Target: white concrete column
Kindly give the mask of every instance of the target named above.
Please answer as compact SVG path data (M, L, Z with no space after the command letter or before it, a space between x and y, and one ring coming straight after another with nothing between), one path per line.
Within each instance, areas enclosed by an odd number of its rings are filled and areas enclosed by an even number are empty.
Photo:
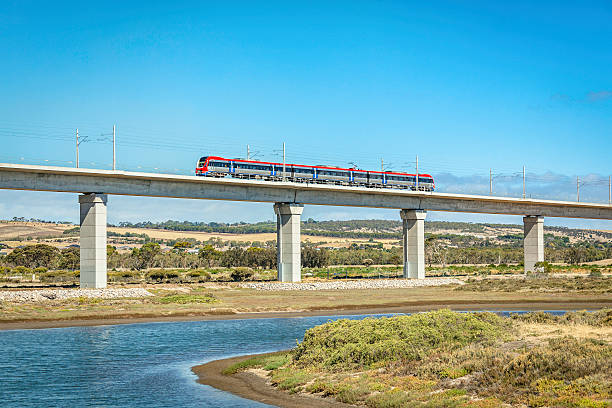
M79 195L80 211L80 288L102 288L106 287L107 281L107 208L107 195L94 193Z
M403 249L404 271L404 278L417 279L425 279L425 260L424 237L424 222L426 215L426 211L422 210L409 210L405 209L400 211L400 215L403 221Z
M278 280L284 282L297 282L301 281L301 253L300 230L300 221L303 210L303 205L299 204L281 203L275 203L274 210L277 216L277 246Z
M524 272L533 271L535 263L544 261L544 230L543 226L544 218L543 216L527 216L523 218L524 224Z

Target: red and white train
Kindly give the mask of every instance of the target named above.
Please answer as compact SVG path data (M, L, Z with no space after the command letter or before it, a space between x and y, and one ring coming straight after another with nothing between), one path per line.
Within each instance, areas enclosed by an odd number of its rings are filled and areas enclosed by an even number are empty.
M362 186L376 188L392 188L425 191L434 191L435 187L433 177L428 174L418 174L418 182L415 174L392 172L369 171L353 168L349 169L323 166L312 166L293 164L285 164L283 173L283 163L276 163L237 159L227 159L215 156L204 156L198 162L195 172L196 176L221 177L231 177L247 179L256 179L276 181L286 180L296 182L349 185Z

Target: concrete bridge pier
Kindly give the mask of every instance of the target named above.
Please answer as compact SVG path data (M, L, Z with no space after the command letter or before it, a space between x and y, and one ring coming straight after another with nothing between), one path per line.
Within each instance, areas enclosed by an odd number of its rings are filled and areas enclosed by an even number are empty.
M274 203L274 210L277 216L277 256L278 280L282 282L297 282L301 281L301 253L300 230L300 221L303 208L303 204L279 203Z
M404 209L400 211L400 215L403 221L403 251L404 273L404 278L417 279L425 279L425 260L424 237L424 221L426 217L426 211L422 210L410 210Z
M534 271L536 262L544 262L544 230L543 226L544 218L543 216L527 216L523 218L524 224L524 270L526 274L529 271Z
M80 288L105 288L107 284L107 206L107 194L102 194L92 193L90 194L84 194L79 196L80 209Z

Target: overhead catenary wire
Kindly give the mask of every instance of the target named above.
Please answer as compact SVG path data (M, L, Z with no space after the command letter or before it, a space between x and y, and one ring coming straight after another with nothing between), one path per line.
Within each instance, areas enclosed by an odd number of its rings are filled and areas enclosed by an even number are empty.
M116 148L133 149L128 151L156 150L184 152L191 155L195 152L202 155L210 154L233 158L244 154L237 154L244 138L235 136L219 135L212 136L202 135L202 142L193 140L193 136L178 140L169 138L166 132L155 129L143 129L128 125L121 125L121 138L116 139ZM491 195L495 187L495 194L513 194L516 183L520 185L522 173L515 169L499 168L482 168L464 163L445 162L434 156L419 155L418 159L419 173L426 172L437 177L443 177L459 180L464 176L473 180L473 186L463 188L482 189L483 194L487 189L486 172L489 172L489 191ZM286 163L313 165L321 164L338 167L357 167L367 170L377 169L380 156L347 150L333 151L322 146L302 143L289 143L285 159ZM20 124L14 121L0 121L0 137L13 137L18 139L68 143L73 146L75 128L45 123ZM525 171L523 181L531 186L550 184L568 191L574 176L545 172L537 172L533 170L529 172ZM79 136L91 144L112 144L112 134L109 130L99 131L110 128L109 124L79 123ZM280 155L275 152L275 142L264 140L260 137L249 143L249 158L264 161L280 161ZM610 189L610 179L596 174L579 175L580 195L590 196L597 191L605 191L603 187ZM385 152L385 171L393 170L411 173L416 170L416 161L406 160L406 152L398 153ZM127 162L122 168L162 169L150 165L142 166ZM73 160L54 160L50 158L39 159L41 163L58 162L75 164ZM89 161L82 164L116 167L103 161ZM189 173L189 166L180 167L181 172ZM446 187L442 184L438 184L439 190ZM610 203L610 194L606 194ZM530 195L538 194L530 191Z

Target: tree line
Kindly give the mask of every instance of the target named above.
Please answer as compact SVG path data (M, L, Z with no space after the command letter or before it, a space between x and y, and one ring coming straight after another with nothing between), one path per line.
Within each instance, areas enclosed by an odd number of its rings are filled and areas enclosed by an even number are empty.
M220 250L209 244L203 246L195 253L186 252L188 245L177 244L173 250L164 252L157 242L148 242L140 247L124 252L119 252L112 246L107 246L107 263L109 269L120 269L143 270L151 268L252 267L250 268L275 269L277 265L276 248L255 246L245 247L232 247L226 250ZM303 244L301 251L302 266L307 267L324 267L332 265L402 265L402 247L382 248L375 246L361 246L353 244L347 248L331 249L320 249L308 244ZM479 247L457 248L442 246L434 240L427 240L425 247L425 259L427 264L451 265L456 264L502 264L521 263L523 259L523 248L507 247ZM80 263L79 248L70 248L60 249L44 244L37 244L18 248L9 254L0 258L0 265L8 267L17 267L77 270ZM601 248L582 246L574 246L567 248L546 247L545 258L548 262L563 262L574 264L612 258L612 247Z

